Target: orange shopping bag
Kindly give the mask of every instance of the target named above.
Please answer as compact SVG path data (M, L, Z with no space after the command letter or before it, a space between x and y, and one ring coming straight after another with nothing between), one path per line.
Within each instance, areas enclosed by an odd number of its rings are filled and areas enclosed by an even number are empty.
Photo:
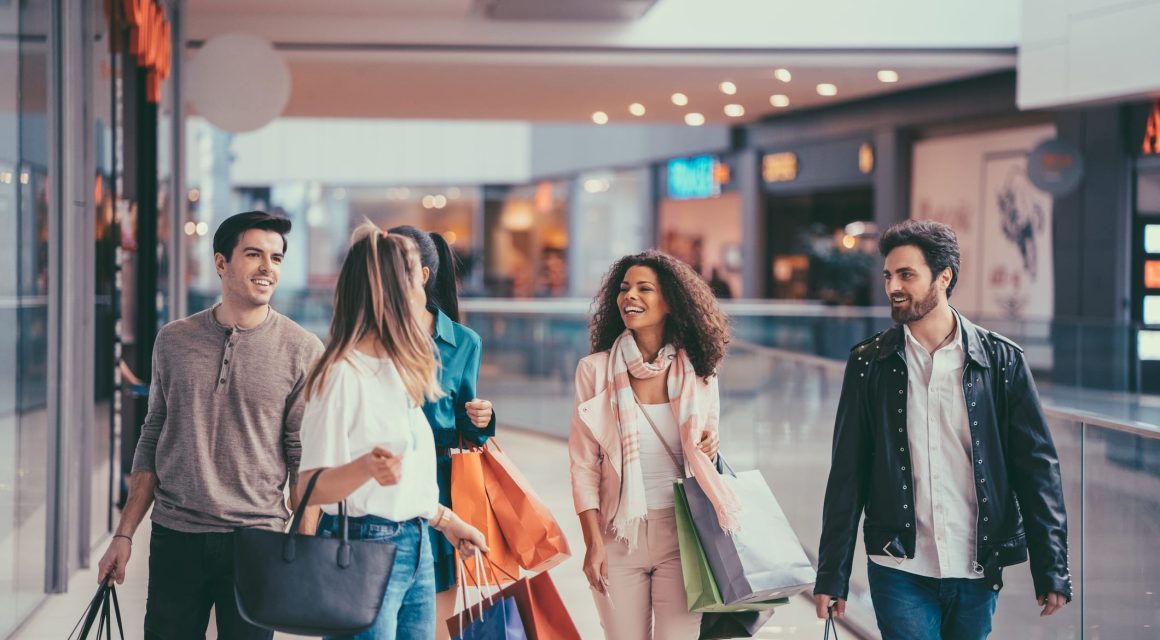
M477 449L453 451L451 455L451 507L460 518L478 529L484 534L489 550L488 556L497 568L493 575L504 573L511 576L518 575L519 567L517 560L504 538L486 494L483 467L483 453ZM472 569L469 565L465 568L469 584L481 584L473 573ZM514 578L488 582L488 576L482 576L483 584L499 584L511 582ZM461 561L460 566L465 566Z
M534 492L530 483L493 439L483 446L483 472L486 492L499 527L510 549L521 567L532 572L544 571L558 564L571 555L568 543L560 527L550 510Z
M528 640L582 640L579 633L548 573L544 572L534 576L521 578L501 590L490 599L496 602L509 598L515 601ZM459 637L461 630L461 622L458 615L446 620L451 638ZM492 573L500 573L493 564ZM489 607L485 603L484 611Z

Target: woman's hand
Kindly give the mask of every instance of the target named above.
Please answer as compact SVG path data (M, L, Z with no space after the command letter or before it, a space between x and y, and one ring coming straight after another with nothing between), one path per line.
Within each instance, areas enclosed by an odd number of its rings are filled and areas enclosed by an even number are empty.
M396 485L401 478L401 457L382 447L375 447L372 451L358 458L362 471L366 473L368 478L374 480L381 486Z
M469 418L474 426L481 429L485 428L490 424L493 414L491 401L476 398L470 401L465 404L466 411Z
M708 455L710 459L715 459L719 450L720 442L719 433L716 430L703 432L700 442L698 444L700 450Z
M436 529L443 533L456 548L462 557L473 555L478 551L485 553L489 551L484 534L473 526L465 522L450 510L446 509L445 514Z
M607 556L603 541L595 541L587 547L583 567L584 574L592 588L602 595L607 595L608 573Z

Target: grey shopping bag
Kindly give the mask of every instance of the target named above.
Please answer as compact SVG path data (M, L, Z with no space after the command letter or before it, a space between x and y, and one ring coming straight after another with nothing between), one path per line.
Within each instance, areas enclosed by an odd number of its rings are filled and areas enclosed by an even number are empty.
M731 604L761 601L791 596L812 588L816 579L816 573L772 492L758 470L735 473L726 464L722 479L734 490L741 506L739 518L740 530L730 536L721 529L713 506L695 478L686 478L683 485L694 525L724 603Z

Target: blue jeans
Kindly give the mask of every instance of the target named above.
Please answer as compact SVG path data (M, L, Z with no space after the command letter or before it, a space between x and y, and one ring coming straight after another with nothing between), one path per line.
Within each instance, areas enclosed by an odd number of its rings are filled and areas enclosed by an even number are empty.
M998 592L991 589L987 581L980 579L951 578L943 579L920 576L869 561L868 566L869 587L878 624L883 640L986 640L992 629L991 620L997 604Z
M403 522L396 522L372 516L350 518L348 527L350 539L385 541L395 545L397 549L393 567L381 608L372 627L356 635L331 640L428 640L435 636L436 619L433 558L427 534L428 525L424 519L414 519ZM317 535L325 537L337 537L340 533L337 516L323 515Z

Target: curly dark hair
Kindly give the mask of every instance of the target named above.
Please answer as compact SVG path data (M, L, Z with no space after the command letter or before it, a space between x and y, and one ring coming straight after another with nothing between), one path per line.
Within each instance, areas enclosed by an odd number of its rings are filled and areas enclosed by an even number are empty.
M707 378L715 373L717 366L724 357L730 337L729 320L721 310L707 283L691 267L670 255L655 250L626 256L615 262L605 276L600 290L594 300L595 311L589 324L590 340L593 353L609 350L625 328L617 302L621 283L630 267L645 266L654 270L658 277L659 288L671 311L665 322L664 341L686 351L698 377Z

